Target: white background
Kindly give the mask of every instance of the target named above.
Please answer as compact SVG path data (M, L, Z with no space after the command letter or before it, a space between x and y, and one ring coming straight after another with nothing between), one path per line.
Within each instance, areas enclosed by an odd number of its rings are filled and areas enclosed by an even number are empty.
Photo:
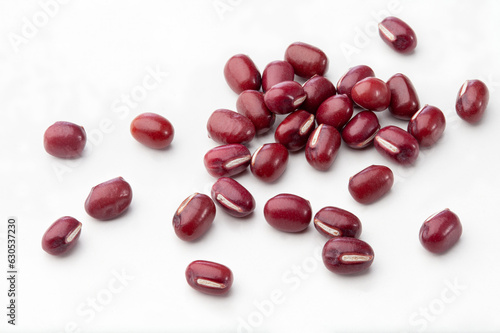
M6 272L6 228L8 215L18 217L18 326L6 325L7 286L5 277L0 281L0 331L5 332L253 332L415 332L420 331L475 332L500 330L499 206L498 149L499 105L500 3L495 1L252 1L248 0L166 1L68 1L49 8L50 18L41 6L52 1L0 1L0 267ZM411 77L422 103L441 107L449 123L437 146L422 151L415 166L404 168L382 158L375 150L353 151L343 145L331 170L321 173L308 165L302 152L291 155L286 173L274 184L261 183L248 172L236 178L253 193L258 205L252 217L238 221L219 210L213 226L199 242L186 243L176 237L170 221L179 204L194 191L208 193L214 180L203 167L203 154L217 144L207 138L205 125L210 113L218 108L235 109L236 95L227 87L222 72L227 59L237 53L249 54L261 71L269 61L282 59L287 46L294 41L308 42L323 49L331 61L327 77L335 83L349 67L366 63L383 81L399 71ZM266 200L283 191L308 198L315 212L328 204L349 210L359 217L364 225L361 238L373 246L376 258L368 273L357 276L338 276L326 270L318 254L326 240L311 225L305 233L291 234L276 231L264 221L262 210ZM105 223L88 217L82 205L92 186L121 175L132 185L134 196L130 209L122 217ZM431 255L418 243L420 225L429 215L448 207L460 216L464 231L460 242L445 255ZM370 164L386 164L394 170L396 181L389 195L369 207L356 203L347 192L348 178ZM60 119L83 125L90 137L83 157L70 162L49 156L42 147L44 129ZM198 258L226 264L234 273L234 285L228 297L219 298L198 293L188 286L183 275L187 265ZM158 112L172 121L176 131L172 146L164 151L151 150L134 141L129 132L130 121L141 112ZM454 110L455 98L464 80L480 78L490 87L490 102L483 121L474 127L459 119ZM78 246L66 257L53 257L41 250L40 239L52 221L69 214L84 223ZM405 56L393 52L374 31L375 24L390 13L412 25L419 41L415 53ZM140 87L151 71L160 71L159 83L148 91ZM407 126L384 112L379 114L382 125ZM272 133L256 138L249 146L251 151L274 138ZM121 100L132 95L129 106ZM126 275L125 281L117 280L115 275Z

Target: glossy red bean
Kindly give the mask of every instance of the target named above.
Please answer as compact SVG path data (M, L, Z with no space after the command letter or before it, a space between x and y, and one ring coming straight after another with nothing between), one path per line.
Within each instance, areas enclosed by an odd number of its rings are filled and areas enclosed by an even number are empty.
M308 140L305 151L306 159L311 166L320 171L325 171L329 169L333 163L337 155L341 145L341 135L335 127L328 125L322 124L312 132Z
M288 47L285 53L285 60L293 66L295 74L299 76L307 79L316 74L324 76L328 68L328 60L326 55L323 51L316 47L302 42L295 42Z
M80 156L84 149L86 142L86 133L83 127L70 122L59 121L48 127L44 134L44 147L47 153L53 156L61 158L75 158Z
M295 110L303 103L307 96L302 86L298 83L294 81L287 81L276 84L268 90L264 96L264 100L267 107L271 112L278 114L287 114Z
M387 81L387 85L390 91L391 99L389 107L389 111L394 117L405 120L409 120L420 108L420 102L414 86L408 77L399 73L394 75Z
M276 118L275 113L270 112L265 103L264 99L264 95L260 92L253 90L244 90L239 96L236 103L236 108L239 113L247 117L253 123L257 135L265 133L269 131L272 127L274 123Z
M249 142L255 137L255 128L252 122L246 117L236 112L225 109L218 109L212 113L207 122L207 128L210 139L211 138L215 141L222 144L236 144L234 143L244 144Z
M304 83L303 88L306 94L306 99L301 106L301 108L311 113L315 114L317 110L321 103L331 96L335 95L336 91L335 87L328 79L324 77L319 75L315 75L308 80Z
M359 238L362 231L362 227L360 219L350 212L340 208L328 206L323 208L316 213L313 220L315 228L323 235L331 238L336 237L350 237Z
M344 237L336 237L327 241L322 252L323 261L327 269L337 274L345 275L359 273L367 270L372 265L374 258L374 252L370 245L363 241L356 238Z
M220 205L224 211L233 216L238 217L243 217L252 213L255 208L255 200L249 191L233 178L223 177L217 180L212 187L211 194L213 200Z
M296 151L304 148L310 135L315 127L315 118L313 114L303 110L299 110L292 113L285 118L276 129L275 134L275 141L282 144L290 151Z
M245 90L259 90L261 85L261 75L254 63L247 55L241 54L237 54L229 59L226 63L224 69L224 74L226 81L231 89L238 94Z
M160 115L153 113L143 113L135 118L131 123L130 130L133 137L139 142L150 148L159 149L163 149L169 146L173 140L174 136L174 129L171 123L167 119Z
M355 84L361 80L366 78L375 76L374 71L368 66L364 65L360 65L351 68L341 77L337 83L337 91L338 95L343 94L347 95L352 102L351 90Z
M183 201L177 210L173 218L173 225L176 235L181 239L185 241L193 241L198 239L206 233L211 226L216 216L216 208L214 203L210 197L204 194L194 193Z
M377 151L382 155L402 165L409 165L415 163L419 153L419 145L416 139L406 131L396 126L387 126L379 130L374 140L374 145Z
M462 119L472 124L478 123L482 119L489 100L489 92L487 87L481 80L467 80L462 86L457 96L456 103L456 112Z
M342 131L342 138L347 145L352 148L359 149L365 148L370 145L373 141L380 127L378 119L375 113L371 111L361 111L352 118L345 126Z
M431 216L425 220L420 230L419 237L421 244L430 252L439 254L448 251L451 247L457 243L462 233L462 226L459 217L454 213L448 209L446 209Z
M285 146L279 143L270 143L263 145L256 150L252 156L250 167L252 173L259 179L266 182L274 182L284 173L288 162L289 153Z
M204 157L204 164L209 174L215 177L230 177L238 174L246 170L250 164L251 156L250 152L246 146L239 144L230 144L226 145L223 145L213 148L206 153Z
M411 27L406 23L400 19L395 17L388 17L378 24L379 34L384 42L390 46L394 50L400 53L406 54L412 52L415 48L417 44L417 38L415 33Z
M273 227L281 231L290 232L300 232L306 230L310 223L312 216L312 211L310 202L296 195L284 193L285 194L280 194L268 200L264 208L264 215L267 222Z
M206 294L220 296L228 294L233 282L233 273L229 268L221 264L209 261L197 260L189 264L185 272L186 279L188 283L193 289Z
M286 61L278 60L272 62L267 65L263 72L262 77L262 87L264 92L268 91L271 87L278 83L286 81L294 81L294 70L291 64Z
M55 221L47 230L42 237L42 246L43 250L52 255L61 255L66 253L74 247L81 233L82 223L70 216L64 216Z
M380 79L372 77L369 77L364 79L357 82L353 87L351 91L351 95L354 102L359 106L366 109L373 111L382 111L388 108L390 104L391 98L391 93L386 83Z
M394 176L392 171L388 167L380 165L371 165L350 178L348 188L351 195L357 202L364 204L369 204L378 200L390 190L394 182Z
M99 184L92 188L85 202L85 211L92 217L101 220L108 220L116 218L124 212L129 206L132 200L132 190L130 185L122 177L118 177Z
M316 120L318 124L325 124L330 125L334 127L340 131L351 118L353 114L353 107L351 99L347 95L344 94L332 96L327 99L321 104L317 110L316 115Z
M418 142L420 147L429 147L435 144L442 135L445 129L446 125L445 117L441 110L436 107L429 105L425 105L412 117L408 125L408 131Z

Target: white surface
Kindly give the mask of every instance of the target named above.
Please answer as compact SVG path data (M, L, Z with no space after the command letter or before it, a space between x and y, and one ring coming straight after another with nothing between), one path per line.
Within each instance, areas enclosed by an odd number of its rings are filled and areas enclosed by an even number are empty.
M394 7L385 1L116 1L69 1L15 51L9 40L13 33L22 36L22 27L35 16L40 14L42 1L1 1L0 6L0 178L0 253L2 272L6 265L5 229L7 216L18 216L19 273L18 326L6 325L6 279L0 281L0 332L70 332L73 324L80 332L282 332L414 332L421 331L474 332L499 330L500 269L497 258L500 248L498 154L499 98L499 1L402 1ZM214 180L204 169L202 157L215 143L206 137L205 123L212 111L218 108L235 109L236 96L227 86L221 73L226 59L237 53L249 54L261 71L269 61L281 59L287 46L294 41L305 41L323 49L331 60L327 77L334 82L351 66L367 63L384 81L399 71L409 76L417 88L421 103L439 106L448 117L445 135L434 148L422 151L415 167L403 168L383 159L375 150L353 151L343 146L330 172L316 172L307 163L302 153L292 154L285 175L272 186L258 181L248 172L236 178L254 194L258 206L251 218L236 221L219 210L213 226L202 240L187 244L176 237L170 221L181 201L195 191L208 193ZM304 234L285 234L270 228L261 213L266 200L283 191L300 195L310 200L314 211L331 204L354 212L364 224L361 238L373 246L376 258L368 274L342 278L326 270L318 254L326 239L311 226ZM104 223L87 216L82 205L92 185L122 175L133 187L134 197L130 209L123 217ZM460 242L448 253L438 257L425 251L417 239L421 223L431 214L448 207L459 215L465 228ZM235 278L231 294L227 298L208 297L189 288L184 278L185 267L195 259L215 260L232 268ZM43 130L59 119L84 125L90 138L83 158L70 162L50 157L42 147ZM370 164L386 164L394 170L397 179L389 196L367 207L354 202L347 190L348 178ZM129 125L134 116L147 111L163 114L173 123L176 133L171 149L156 152L139 144L129 135ZM72 253L62 258L51 257L40 249L41 236L54 219L70 214L84 223L79 243ZM455 97L464 80L482 78L490 88L490 103L483 121L473 127L458 118L454 110ZM411 24L419 39L415 54L407 56L396 54L371 29L388 11ZM169 73L139 101L127 106L121 96L138 91L151 69ZM274 139L271 133L251 142L250 150ZM379 114L382 124L407 125L385 114ZM124 273L132 279L121 283L114 275ZM346 56L347 44L357 50ZM368 29L370 35L364 39L359 32ZM96 311L89 305L96 298ZM429 311L428 320L421 311Z

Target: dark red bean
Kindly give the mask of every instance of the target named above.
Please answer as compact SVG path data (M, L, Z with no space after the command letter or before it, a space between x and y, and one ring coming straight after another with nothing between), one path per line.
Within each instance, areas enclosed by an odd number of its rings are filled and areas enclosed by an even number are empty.
M330 168L334 161L341 145L341 135L335 127L326 124L322 124L312 132L308 140L305 151L306 159L311 166L320 171L325 171Z
M352 148L359 149L364 148L370 145L373 141L380 127L378 119L375 113L371 111L362 111L357 114L347 123L342 131L342 138L347 145Z
M277 84L272 87L268 90L264 96L264 100L267 107L271 112L278 114L287 114L295 110L303 103L307 96L302 86L298 83L294 81L286 81Z
M379 130L374 140L374 145L377 151L382 155L402 165L407 165L415 163L419 153L419 145L416 139L406 131L396 126L387 126Z
M99 184L92 188L85 202L85 211L92 217L101 220L109 220L117 217L123 213L129 206L132 200L132 190L128 182L126 182L122 177L118 177Z
M246 146L239 144L227 144L229 145L224 145L213 148L206 153L204 157L204 164L209 174L215 177L231 177L245 171L250 164L251 156L250 152Z
M310 135L315 127L315 118L313 114L303 110L299 110L292 113L285 118L276 129L275 134L275 141L282 144L290 151L296 151L301 149L305 146Z
M52 255L60 255L66 253L74 247L81 233L82 223L70 216L66 216L58 219L47 229L42 238L42 246L43 250Z
M390 90L385 82L377 78L369 77L357 82L353 87L351 91L352 98L355 103L359 106L366 109L373 111L382 111L388 108L390 104L391 98Z
M221 296L221 295L225 295L229 292L233 282L233 275L231 270L227 267L218 263L207 261L197 260L188 265L185 274L188 284L194 289L205 294Z
M237 54L229 59L226 63L224 69L224 74L226 81L231 89L238 94L245 90L259 90L261 85L261 75L254 63L247 55Z
M350 212L340 208L328 206L323 208L316 213L313 220L315 228L323 235L331 238L334 237L350 237L359 238L362 231L362 226L359 218Z
M412 83L408 77L399 73L394 75L388 80L387 85L390 91L391 99L389 107L389 111L394 117L405 120L408 120L419 110L420 106L419 99L415 89Z
M284 172L287 166L289 153L285 146L279 143L272 143L268 144L264 144L256 150L252 156L250 167L252 173L261 180L269 183L277 180Z
M456 101L456 112L462 119L472 124L478 123L483 116L489 100L489 92L487 87L481 80L467 80L462 86L458 94Z
M337 94L343 94L347 95L352 102L351 90L355 84L361 80L366 78L375 76L374 71L368 66L364 65L360 65L351 68L340 78L337 84Z
M273 227L281 231L290 232L300 232L307 229L311 221L312 215L312 211L310 202L296 195L284 193L286 194L280 194L268 200L264 208L264 215L267 222Z
M462 226L459 217L454 213L448 209L446 209L433 215L425 220L420 230L419 237L421 244L430 252L439 254L445 252L457 243L462 233Z
M299 76L307 79L316 74L324 76L328 68L328 60L326 55L323 51L316 47L302 42L295 42L288 47L285 53L285 60L293 66L295 74Z
M294 70L291 64L286 61L278 60L272 62L267 65L263 72L262 77L262 87L264 92L268 91L271 87L278 83L286 81L294 81Z
M174 129L171 123L167 119L160 115L153 113L143 113L135 118L131 123L130 130L133 137L139 142L150 148L157 149L163 149L169 146L173 140L174 136Z
M378 200L390 190L394 182L394 176L392 171L388 167L380 165L371 165L350 178L348 188L351 195L357 202L364 204L369 204Z
M408 131L418 142L420 147L429 147L435 144L442 135L445 129L446 125L445 117L441 110L436 107L429 105L425 105L412 117L408 125Z
M255 200L249 191L238 182L228 177L222 177L217 180L212 187L211 194L213 200L217 203L229 214L236 217L243 217L252 213L255 208Z
M225 109L218 109L212 113L207 122L207 128L210 138L219 143L224 144L232 144L237 143L242 144L250 142L255 137L255 128L252 122L246 117L236 112Z
M210 197L204 194L194 193L183 201L177 210L173 218L173 225L176 235L181 239L185 241L193 241L199 238L205 234L211 226L216 216L216 208L214 203Z
M308 80L304 83L303 88L307 96L305 101L301 106L301 108L311 113L315 114L317 110L321 103L331 96L335 95L336 91L335 87L328 79L324 77L319 75L315 75Z
M351 99L347 95L343 94L344 95L338 95L332 96L325 100L319 107L316 113L316 120L318 124L325 124L330 125L334 127L340 131L351 118L353 114L353 107Z
M80 156L84 149L86 142L86 133L83 127L70 122L59 121L48 127L44 134L44 147L47 153L53 156L61 158L75 158Z
M370 267L374 259L374 252L370 245L363 241L356 238L344 237L336 237L327 241L323 249L322 255L325 266L331 271L337 274L343 274L343 275L359 273L365 271Z
M395 17L386 17L378 26L380 35L383 41L387 44L393 49L398 52L406 54L412 52L415 48L417 44L417 38L415 33L411 27L406 23L400 19Z
M275 113L270 112L265 103L264 99L264 95L260 92L253 90L244 90L239 96L236 103L236 108L239 113L247 117L252 122L255 127L256 134L259 135L265 133L271 129L274 123L276 118Z

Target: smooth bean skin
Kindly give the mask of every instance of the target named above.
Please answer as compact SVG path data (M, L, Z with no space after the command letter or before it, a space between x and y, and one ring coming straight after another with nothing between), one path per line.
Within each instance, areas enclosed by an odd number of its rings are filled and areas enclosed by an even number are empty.
M262 87L264 92L268 91L271 87L278 83L286 81L294 81L294 70L291 64L286 61L276 60L268 64L265 68L262 75Z
M265 182L272 183L282 176L286 169L289 157L289 153L285 146L279 143L271 143L263 145L256 150L252 156L250 167L252 174L259 179Z
M227 145L222 145L211 149L204 155L204 164L209 174L215 177L230 177L243 172L247 169L250 164L251 156L250 152L246 146L239 144L229 144Z
M360 112L353 117L345 126L342 131L342 138L347 145L352 148L357 149L362 149L369 146L373 141L380 128L380 124L378 118L374 112L365 110Z
M264 96L264 100L267 107L271 112L278 114L287 114L292 112L298 108L305 100L307 96L302 86L298 82L292 81L286 81L276 84L267 91Z
M318 48L309 44L301 42L295 42L288 47L285 53L285 60L291 64L294 69L295 74L301 77L308 79L316 74L319 75L324 76L328 68L328 59L325 53Z
M212 187L211 194L213 200L220 205L221 208L227 213L235 217L243 217L247 216L253 212L255 208L255 201L253 196L247 189L234 179L226 177L221 177L216 181Z
M80 157L83 151L86 143L86 133L83 127L70 122L59 121L48 127L44 134L44 147L47 153L53 156L61 158L67 158L67 159Z
M238 54L231 57L226 63L224 69L224 76L229 86L235 93L239 94L245 90L259 90L261 85L261 75L254 63L249 56L242 54Z
M42 246L43 250L52 255L61 255L66 253L72 249L76 244L81 233L82 223L70 216L64 216L55 221L47 230L42 237Z
M420 147L425 147L425 148L433 146L437 142L444 132L446 125L446 120L444 114L439 108L429 105L425 105L412 117L408 125L407 131L417 140Z
M341 131L342 129L347 123L351 118L353 114L353 105L351 99L347 95L343 94L341 95L335 95L328 98L319 106L316 115L316 120L318 124L325 124L330 125Z
M388 45L394 50L399 53L406 54L410 53L416 48L417 44L417 38L415 33L411 27L407 23L396 17L388 17L378 24L379 30L379 34L384 42Z
M304 110L299 110L290 114L280 123L275 132L275 139L277 143L282 143L289 151L297 151L305 147L309 137L315 127L315 119L314 115Z
M351 95L353 100L356 104L362 108L373 111L382 111L388 108L390 104L391 98L391 93L386 83L378 78L373 77L369 77L359 81L355 84L351 90Z
M172 222L176 235L181 239L185 241L195 241L205 234L211 226L216 216L216 208L214 203L210 197L204 194L198 193L194 193L183 201L174 215Z
M163 149L169 146L173 140L174 136L174 129L171 123L163 116L153 113L143 113L135 118L132 122L130 128L131 133L134 139L148 147L155 149Z
M283 193L276 196L268 200L264 208L264 215L266 220L271 226L280 231L296 233L304 231L310 224L312 216L312 209L310 203L303 198L293 194Z
M481 80L467 80L462 86L457 96L455 107L457 113L461 118L469 123L474 124L478 123L483 117L489 101L489 91L486 85Z
M221 264L209 261L201 260L196 260L189 264L185 272L185 276L188 284L194 289L198 291L209 295L222 296L228 294L233 283L233 273L229 268Z
M341 77L337 83L337 94L342 95L340 94L345 94L353 103L351 91L355 84L363 79L370 77L374 77L375 75L374 71L368 66L364 65L359 65L351 68Z
M387 85L390 91L391 99L389 107L389 111L395 118L406 120L410 120L415 113L419 110L420 104L416 89L408 77L403 74L399 73L394 75L387 81Z
M312 77L303 84L303 88L307 96L304 102L302 103L301 108L311 113L315 114L320 104L328 98L336 94L336 90L334 85L326 78L319 75L315 75Z
M361 235L362 229L361 222L357 216L346 210L337 207L327 206L318 211L315 215L313 220L315 228L323 235L330 238L337 237L352 237L357 238Z
M446 252L457 243L462 234L462 226L459 217L449 209L446 209L431 216L424 221L419 233L419 239L424 248L433 253L440 254Z
M371 165L353 176L349 179L348 190L352 197L358 202L364 204L370 204L378 200L391 190L394 180L394 176L391 169L382 165Z
M132 190L130 185L121 176L99 184L92 188L85 202L85 211L92 217L99 220L108 220L116 218L123 213L129 207L132 200Z
M322 254L324 265L331 271L337 274L346 275L360 273L367 270L372 265L374 258L374 252L370 245L360 239L348 237L335 237L328 240L324 246Z
M251 121L246 117L234 111L225 109L218 109L212 113L207 122L207 130L210 138L221 144L242 144L249 143L256 136L255 127Z
M264 96L261 92L253 90L244 90L239 96L236 103L237 112L247 117L253 124L257 135L264 134L270 130L275 122L276 117L275 113L272 113L267 107L264 100Z
M379 130L374 140L374 145L377 151L383 156L401 165L409 165L414 164L418 157L419 153L419 145L417 140L408 132L396 126L387 126Z
M306 159L311 166L320 171L325 171L329 169L333 163L337 155L341 145L341 135L335 127L326 124L322 124L312 132L306 145L305 153Z

